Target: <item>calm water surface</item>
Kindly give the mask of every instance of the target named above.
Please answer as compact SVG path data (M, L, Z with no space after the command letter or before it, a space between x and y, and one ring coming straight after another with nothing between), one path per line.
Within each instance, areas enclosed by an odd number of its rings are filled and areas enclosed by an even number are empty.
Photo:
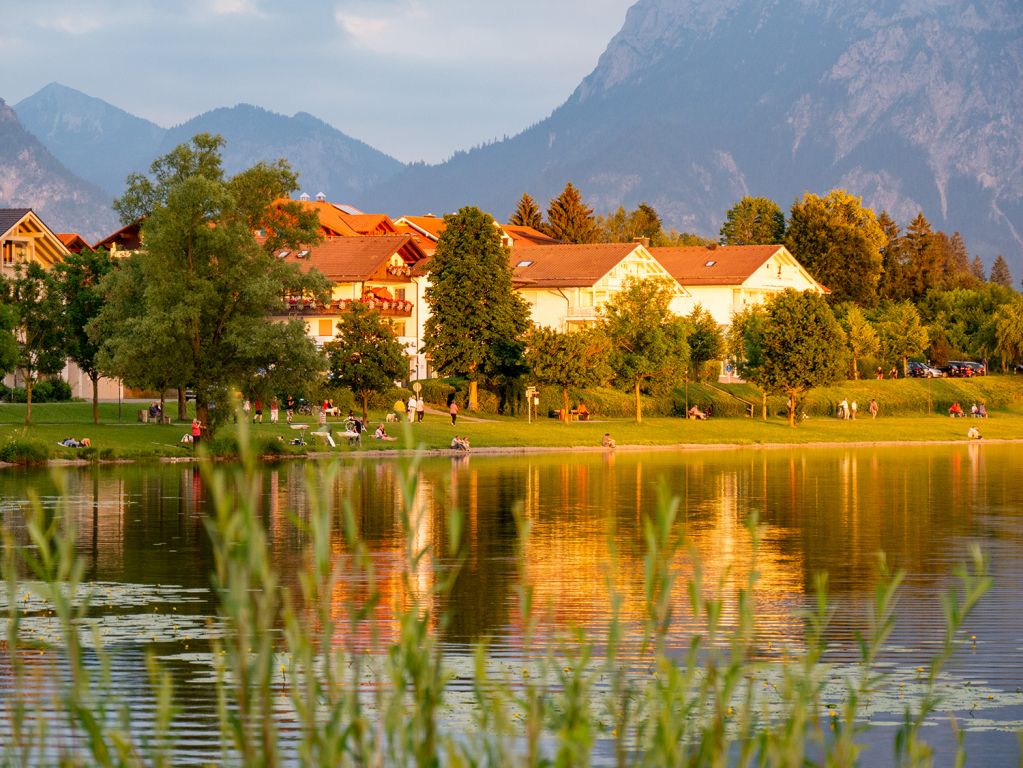
M977 701L959 700L946 708L966 730L971 765L1017 765L1020 756L1015 736L1023 711L1023 466L1017 445L976 444L922 448L856 448L517 456L429 459L421 466L416 541L445 551L445 512L453 503L465 513L469 556L446 606L452 621L439 633L456 656L477 640L490 639L494 654L513 659L520 651L520 622L516 613L515 510L519 506L534 526L527 548L528 569L551 632L581 625L599 637L608 623L608 541L613 539L619 556L612 574L625 595L624 618L641 622L643 565L642 519L656 504L660 487L681 498L681 517L710 577L736 587L744 584L751 563L752 543L744 522L755 511L763 524L756 598L762 651L798 644L803 628L792 612L807 605L817 572L827 571L836 613L828 634L835 664L854 660L854 632L866 628L866 612L877 578L877 553L884 550L890 567L907 572L887 661L907 670L925 663L942 641L939 595L955 583L953 569L966 560L970 545L978 542L989 557L995 583L970 622L950 673L965 686L982 691ZM204 623L214 612L208 589L213 558L203 523L210 494L195 466L122 466L65 472L88 580L96 582L116 653L114 674L143 722L152 705L144 698L144 650L153 647L173 671L185 706L181 716L182 760L215 759L216 726L209 694L209 670L189 660L189 653L206 647ZM350 497L378 571L384 609L407 598L397 567L405 545L400 523L400 461L363 460L345 463L326 493L336 501ZM305 514L309 498L305 463L293 462L262 470L263 514L275 563L283 575L295 573L306 539L295 519ZM23 514L30 487L53 501L47 474L0 472L0 503L5 522L24 540ZM680 587L674 639L681 649L694 625ZM871 751L871 764L890 762L890 730ZM941 725L925 735L948 755L950 728ZM135 617L171 614L174 619L156 627L132 623ZM383 608L374 620L385 639L396 630ZM895 715L875 718L882 723L895 722Z

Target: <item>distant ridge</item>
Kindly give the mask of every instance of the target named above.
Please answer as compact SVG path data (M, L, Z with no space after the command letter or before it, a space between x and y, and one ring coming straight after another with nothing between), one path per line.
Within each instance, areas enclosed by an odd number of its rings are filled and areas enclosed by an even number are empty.
M117 219L110 206L111 199L97 187L75 176L54 157L41 142L24 129L13 109L0 98L0 207L19 208L33 208L50 227L59 232L79 232L90 242L111 232L117 225Z

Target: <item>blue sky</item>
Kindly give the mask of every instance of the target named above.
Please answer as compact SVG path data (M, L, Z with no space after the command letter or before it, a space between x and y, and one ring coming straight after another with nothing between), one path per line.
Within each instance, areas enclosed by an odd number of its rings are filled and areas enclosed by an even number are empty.
M168 127L212 108L246 102L289 115L303 110L404 161L440 161L459 149L518 132L546 116L566 99L581 79L592 70L609 40L621 27L632 0L518 0L512 4L482 0L122 0L39 0L6 3L0 41L5 61L0 71L0 97L13 104L54 80Z

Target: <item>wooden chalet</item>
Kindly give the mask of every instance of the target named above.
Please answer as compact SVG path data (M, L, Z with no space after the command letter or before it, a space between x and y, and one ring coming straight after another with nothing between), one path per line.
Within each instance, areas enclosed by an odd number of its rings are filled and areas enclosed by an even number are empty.
M62 241L41 219L31 208L0 208L0 275L13 276L16 265L36 262L48 270L71 253Z

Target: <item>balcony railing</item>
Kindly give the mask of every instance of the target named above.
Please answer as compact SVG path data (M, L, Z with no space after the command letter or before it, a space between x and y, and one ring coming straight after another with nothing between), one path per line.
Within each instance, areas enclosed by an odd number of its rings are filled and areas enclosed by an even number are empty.
M581 319L586 319L588 320L597 318L597 309L592 306L587 306L573 305L568 307L567 312L567 319L572 319L576 320Z
M410 317L414 306L411 301L395 299L390 301L377 298L370 298L357 300L347 299L337 300L326 303L318 302L309 299L289 298L284 301L284 313L290 316L299 317L314 315L336 315L346 310L351 303L355 301L379 312L384 316L399 317Z

